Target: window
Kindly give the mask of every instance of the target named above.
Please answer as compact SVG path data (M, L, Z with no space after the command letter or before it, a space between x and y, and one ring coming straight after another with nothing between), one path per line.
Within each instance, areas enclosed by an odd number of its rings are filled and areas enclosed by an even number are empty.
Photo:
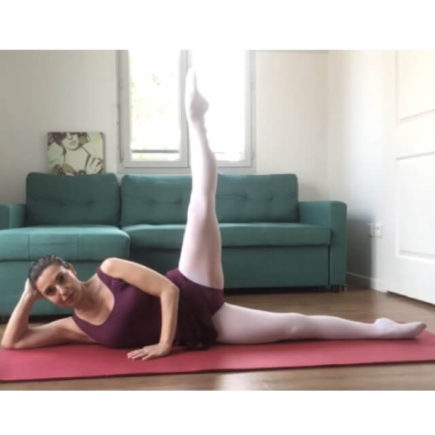
M210 103L210 108L207 114L206 123L210 146L215 153L219 167L251 167L251 89L252 85L249 53L245 51L221 52L201 50L183 51L157 51L131 50L119 53L120 99L121 160L124 168L157 167L188 167L188 130L184 110L184 83L187 70L191 66L195 68L200 88Z

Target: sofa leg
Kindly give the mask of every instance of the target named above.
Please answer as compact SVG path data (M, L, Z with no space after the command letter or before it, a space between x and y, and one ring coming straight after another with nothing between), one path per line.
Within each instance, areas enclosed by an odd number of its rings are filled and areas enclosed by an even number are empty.
M339 293L343 292L346 293L347 291L347 286L345 285L332 285L334 286L330 286L326 287L329 288L327 289L335 293Z

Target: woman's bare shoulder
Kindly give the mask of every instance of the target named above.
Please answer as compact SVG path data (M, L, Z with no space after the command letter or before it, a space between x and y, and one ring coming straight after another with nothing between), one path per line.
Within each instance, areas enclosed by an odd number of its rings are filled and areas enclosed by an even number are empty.
M135 264L133 262L119 258L115 257L110 257L106 259L101 263L100 268L103 272L107 274L112 275L120 270L122 270L127 265Z

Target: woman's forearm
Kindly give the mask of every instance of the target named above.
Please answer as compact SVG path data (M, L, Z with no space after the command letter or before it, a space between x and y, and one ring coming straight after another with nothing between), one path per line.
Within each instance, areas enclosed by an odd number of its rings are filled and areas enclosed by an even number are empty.
M25 336L29 329L29 316L35 301L35 297L28 292L24 292L21 297L17 305L13 311L4 331L1 343L2 347L7 348L13 348L16 343Z
M161 317L162 319L160 340L159 343L168 346L172 346L175 337L177 324L178 312L179 291L178 287L172 285L166 290L162 293L160 298L161 302Z

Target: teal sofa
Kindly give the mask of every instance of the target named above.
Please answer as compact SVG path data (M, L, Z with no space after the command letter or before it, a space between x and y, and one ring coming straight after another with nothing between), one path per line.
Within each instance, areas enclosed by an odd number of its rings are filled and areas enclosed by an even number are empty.
M31 173L26 178L26 204L0 204L0 315L4 316L10 314L22 291L24 281L32 261L48 253L59 255L74 264L81 280L89 279L103 259L112 256L130 259L142 263L163 273L177 265L183 236L191 185L191 176L164 176L124 175L120 182L114 173L71 177ZM223 252L222 258L227 289L277 288L322 286L337 288L345 285L346 247L346 204L336 201L298 202L297 176L290 174L256 175L237 175L219 174L216 206L222 238ZM62 314L66 311L44 301L38 301L32 313L41 315Z

